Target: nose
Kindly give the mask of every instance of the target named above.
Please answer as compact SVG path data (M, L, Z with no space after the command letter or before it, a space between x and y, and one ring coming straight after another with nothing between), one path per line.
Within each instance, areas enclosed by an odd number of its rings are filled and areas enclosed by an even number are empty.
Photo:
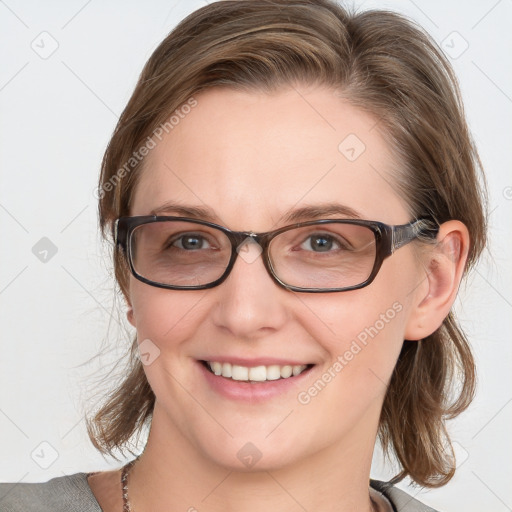
M213 320L216 325L239 339L254 339L274 333L283 327L289 317L289 309L287 305L290 300L291 293L274 282L265 267L261 252L261 248L254 240L240 245L238 257L230 274L224 282L217 288L218 298L213 315Z

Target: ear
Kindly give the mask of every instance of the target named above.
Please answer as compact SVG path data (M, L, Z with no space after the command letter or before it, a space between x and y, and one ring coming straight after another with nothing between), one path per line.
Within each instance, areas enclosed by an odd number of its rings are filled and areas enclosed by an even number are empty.
M419 286L417 295L411 309L411 313L405 330L405 340L419 340L428 336L437 330L449 313L456 297L466 264L470 241L469 233L465 225L461 221L452 220L441 224L437 238L437 243L429 249L427 246L425 253L421 257L426 259L424 271L425 286Z
M127 318L130 323L133 327L136 327L136 324L134 316L133 308L131 304L129 303L128 302L127 317Z

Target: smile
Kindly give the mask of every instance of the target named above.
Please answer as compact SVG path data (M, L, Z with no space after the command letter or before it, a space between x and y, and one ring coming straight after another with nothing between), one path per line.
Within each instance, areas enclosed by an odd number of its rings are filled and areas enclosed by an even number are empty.
M208 370L217 376L221 376L235 381L252 382L258 382L273 381L281 379L286 379L297 376L313 365L264 365L249 367L228 363L230 362L202 361Z

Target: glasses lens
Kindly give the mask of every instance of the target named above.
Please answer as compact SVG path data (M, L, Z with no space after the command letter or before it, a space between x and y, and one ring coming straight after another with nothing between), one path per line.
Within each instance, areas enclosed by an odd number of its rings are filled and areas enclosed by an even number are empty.
M335 289L356 286L366 281L372 272L376 257L376 241L374 233L369 227L334 222L332 223L318 224L291 229L280 234L272 240L269 250L271 263L275 273L284 284L301 288Z
M188 287L206 285L219 279L227 268L231 254L231 245L229 239L222 231L205 225L182 221L163 221L140 225L133 230L130 241L130 248L133 266L137 274L153 282L166 285Z

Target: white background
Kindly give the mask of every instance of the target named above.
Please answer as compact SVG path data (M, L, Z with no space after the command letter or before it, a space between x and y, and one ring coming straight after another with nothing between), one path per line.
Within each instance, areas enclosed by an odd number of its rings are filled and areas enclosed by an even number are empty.
M115 298L108 249L101 244L97 229L97 204L93 195L103 152L117 119L129 97L145 61L168 32L186 15L205 4L200 1L90 1L47 2L8 0L0 3L1 64L0 69L1 137L0 170L0 318L1 353L0 362L0 481L43 481L65 474L120 466L117 462L103 459L88 442L82 417L88 399L98 398L98 368L105 367L128 347L120 299ZM400 0L383 2L355 2L355 6L390 8L416 19L449 53L460 80L468 118L489 179L491 247L461 293L456 307L474 348L479 368L478 396L468 412L449 425L461 460L455 478L443 489L424 491L407 489L426 503L445 511L512 511L512 442L510 437L512 413L512 346L510 337L512 314L511 230L512 196L511 150L512 100L512 4L511 0L446 1ZM44 263L31 250L44 236L51 240L58 251ZM377 454L373 477L390 477ZM59 44L54 53L42 59L30 45L47 52Z

